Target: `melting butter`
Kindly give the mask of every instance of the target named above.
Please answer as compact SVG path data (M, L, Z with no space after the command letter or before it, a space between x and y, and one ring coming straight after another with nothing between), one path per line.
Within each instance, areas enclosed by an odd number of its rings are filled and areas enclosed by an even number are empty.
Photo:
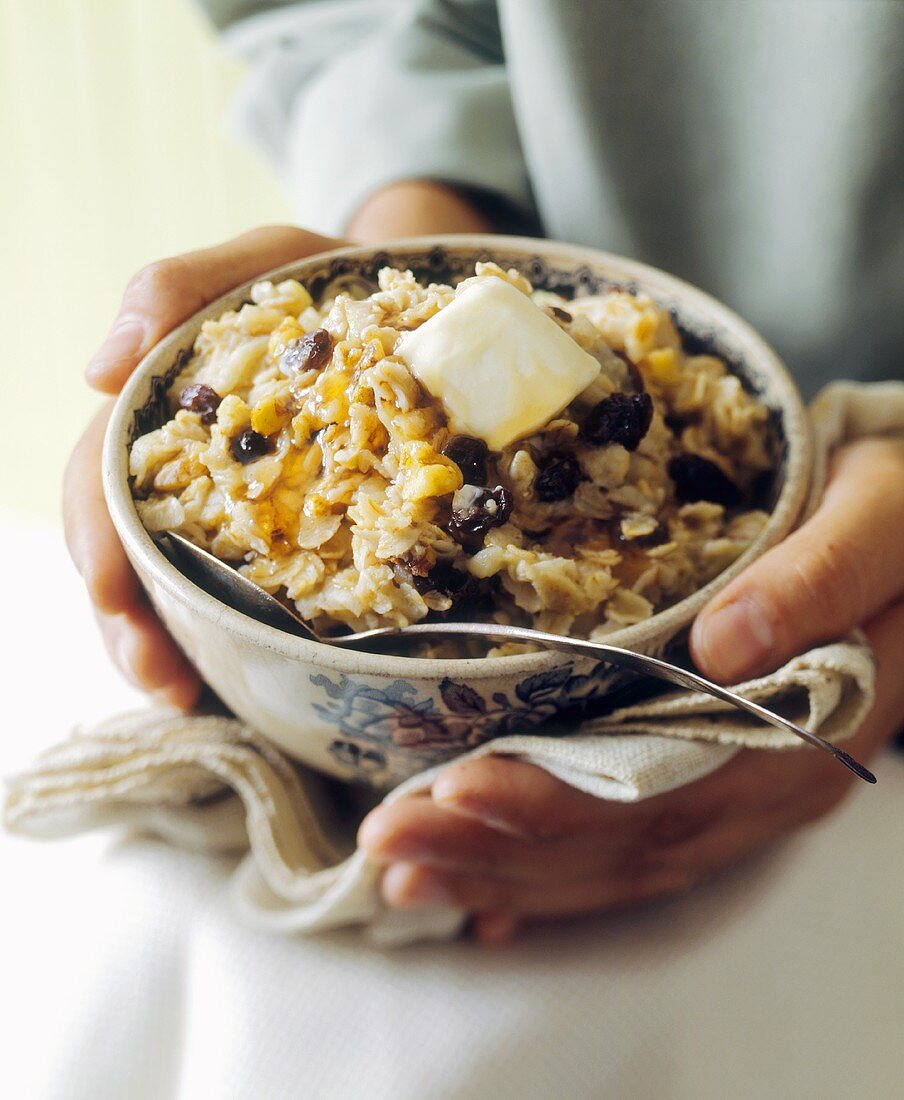
M453 431L480 437L495 451L536 431L562 410L600 374L600 363L583 349L528 297L503 279L490 277L473 282L446 307L401 340L395 351L430 394L442 404Z

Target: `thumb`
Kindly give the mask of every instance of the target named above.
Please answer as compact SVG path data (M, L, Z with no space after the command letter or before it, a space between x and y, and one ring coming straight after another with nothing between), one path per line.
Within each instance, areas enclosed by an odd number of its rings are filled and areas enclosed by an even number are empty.
M904 592L904 444L887 440L868 440L850 445L837 454L830 481L818 511L797 531L761 557L704 608L693 625L690 645L694 660L705 674L727 683L769 672L812 646L833 639L872 617Z
M86 379L91 386L106 393L117 393L144 354L166 334L197 311L232 288L269 270L314 253L338 246L342 242L293 227L270 226L252 230L217 246L152 263L138 272L128 283L119 312L103 344L87 366Z

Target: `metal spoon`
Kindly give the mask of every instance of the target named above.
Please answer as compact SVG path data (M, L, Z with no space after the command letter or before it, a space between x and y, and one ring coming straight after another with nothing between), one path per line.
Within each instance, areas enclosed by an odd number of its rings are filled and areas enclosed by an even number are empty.
M418 623L403 627L384 627L337 636L321 636L296 614L237 570L172 531L164 533L171 557L184 574L206 591L234 609L275 628L325 644L343 647L360 647L364 643L411 637L470 637L531 644L559 651L592 657L666 681L684 688L709 694L801 739L831 755L863 780L874 784L877 778L865 767L841 749L771 710L697 674L659 659L599 642L576 639L516 626L476 622L452 622Z

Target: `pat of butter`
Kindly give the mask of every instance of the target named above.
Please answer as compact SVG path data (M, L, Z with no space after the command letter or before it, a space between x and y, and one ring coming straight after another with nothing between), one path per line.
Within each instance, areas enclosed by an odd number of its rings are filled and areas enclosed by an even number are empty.
M499 278L489 277L470 284L445 308L401 340L395 351L430 394L442 403L453 431L480 437L495 451L539 429L589 385L600 372L600 363L584 350L526 295Z

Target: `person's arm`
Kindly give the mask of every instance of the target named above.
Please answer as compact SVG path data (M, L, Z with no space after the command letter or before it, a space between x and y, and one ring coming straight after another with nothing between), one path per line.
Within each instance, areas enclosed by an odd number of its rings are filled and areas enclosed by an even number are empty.
M334 0L286 4L273 11L250 0L204 0L223 32L224 45L246 61L249 73L232 112L241 135L274 166L282 180L298 222L328 233L344 233L373 196L394 185L408 186L408 181L429 181L465 197L465 204L487 211L488 227L534 232L536 218L508 81L495 0L409 0L399 3ZM474 228L469 219L446 218L434 197L423 208L425 232ZM370 235L388 236L398 231L392 210L372 220Z
M366 198L347 223L346 234L350 239L365 242L399 237L435 234L496 232L499 227L481 198L430 180L411 180L397 183L381 189Z

